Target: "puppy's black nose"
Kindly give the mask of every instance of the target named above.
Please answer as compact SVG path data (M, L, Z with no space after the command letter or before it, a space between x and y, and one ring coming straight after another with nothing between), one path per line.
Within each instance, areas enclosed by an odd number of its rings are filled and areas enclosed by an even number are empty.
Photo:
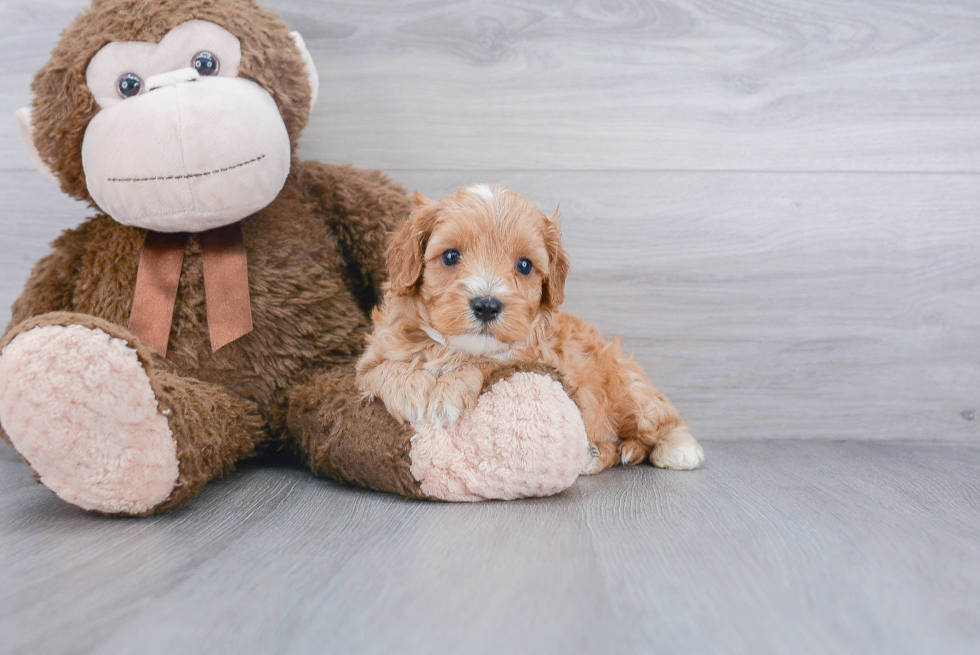
M471 300L470 305L472 312L477 319L485 323L492 321L499 316L503 308L503 304L495 298L476 298Z

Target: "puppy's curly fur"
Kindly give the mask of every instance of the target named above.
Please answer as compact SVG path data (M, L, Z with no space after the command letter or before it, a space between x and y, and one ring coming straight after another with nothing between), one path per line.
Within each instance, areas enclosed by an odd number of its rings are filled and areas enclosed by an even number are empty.
M485 379L505 362L532 361L554 367L564 375L583 417L594 456L584 473L596 473L615 464L634 465L647 459L660 468L693 469L703 461L704 452L684 425L675 407L649 381L640 366L624 353L619 338L607 343L592 325L559 310L569 267L556 216L547 217L528 198L500 187L480 184L467 187L434 203L415 192L416 209L394 238L387 252L389 279L383 302L373 313L374 332L358 365L358 383L365 396L380 398L394 416L408 422L450 423L474 405Z

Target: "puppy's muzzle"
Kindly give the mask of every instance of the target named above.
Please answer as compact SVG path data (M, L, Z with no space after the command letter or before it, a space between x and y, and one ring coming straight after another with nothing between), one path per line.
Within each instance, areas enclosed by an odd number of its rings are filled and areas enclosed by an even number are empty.
M503 303L495 298L486 297L484 298L475 298L470 301L471 310L475 318L482 323L488 323L496 319L501 313L503 309Z

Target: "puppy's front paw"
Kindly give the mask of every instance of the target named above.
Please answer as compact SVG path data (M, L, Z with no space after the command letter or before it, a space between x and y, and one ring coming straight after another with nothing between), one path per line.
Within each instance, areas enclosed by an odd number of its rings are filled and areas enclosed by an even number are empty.
M423 371L417 371L405 377L378 394L382 399L389 413L396 418L413 424L427 420L427 410L430 398L437 385L437 379L433 374Z
M454 423L460 416L466 407L457 399L453 400L443 397L431 400L425 411L424 421L433 425L444 426Z
M476 407L483 381L482 374L476 369L468 368L445 374L440 378L429 396L425 417L425 421L438 425L445 425L454 423L460 416L463 411L472 409Z

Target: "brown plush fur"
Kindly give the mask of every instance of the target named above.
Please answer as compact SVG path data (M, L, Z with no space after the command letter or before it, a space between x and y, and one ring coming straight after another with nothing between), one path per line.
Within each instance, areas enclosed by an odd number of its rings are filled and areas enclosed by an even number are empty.
M655 465L687 469L698 463L671 455L679 446L692 453L700 451L673 405L650 383L639 364L623 354L620 340L605 342L594 327L569 314L558 311L569 266L561 241L556 216L547 217L527 198L501 188L477 184L434 203L416 194L417 209L393 239L388 255L390 287L374 316L375 328L364 356L358 364L359 383L366 396L383 400L391 413L405 420L452 421L463 410L474 406L487 377L504 362L534 361L557 369L573 388L570 394L580 408L595 459L586 472L595 473L618 463L633 465L650 458ZM500 300L503 311L489 322L478 321L470 302L480 298ZM516 264L524 259L532 263L529 275L520 273ZM455 263L447 263L443 256L450 251L459 255Z
M101 213L62 235L52 244L53 252L37 263L22 295L14 304L12 321L0 346L34 326L76 324L99 329L134 346L177 442L180 478L172 496L149 513L182 505L209 480L230 471L235 462L271 446L295 450L316 470L350 482L419 497L420 493L403 461L411 433L374 406L364 406L354 386L352 368L369 326L368 313L380 294L385 275L383 253L388 234L411 212L405 191L380 173L294 160L290 176L275 202L241 222L248 263L254 331L212 354L209 342L200 247L192 235L184 260L166 360L148 350L127 329L144 231L122 225ZM241 75L260 84L274 96L294 144L308 117L310 90L301 59L284 24L249 0L100 0L69 27L33 84L35 140L39 151L70 196L92 202L86 190L80 154L83 129L99 109L85 85L85 70L93 54L111 40L159 40L174 26L195 18L220 24L240 38L242 45ZM356 441L369 430L373 444L389 449L371 451ZM299 406L287 430L287 412L290 392ZM356 459L341 465L342 456L330 454L335 446Z

